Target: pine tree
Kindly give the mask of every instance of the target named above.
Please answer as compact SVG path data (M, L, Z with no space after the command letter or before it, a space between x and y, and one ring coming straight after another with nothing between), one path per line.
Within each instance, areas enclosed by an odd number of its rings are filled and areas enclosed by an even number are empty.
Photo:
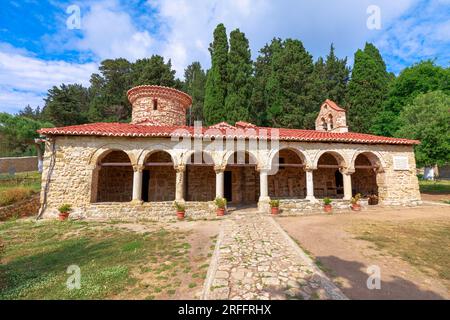
M145 85L158 85L170 87L175 87L175 70L172 70L171 60L169 59L167 63L164 62L164 57L157 55L152 55L150 58L140 59L131 65L130 82L132 86Z
M213 41L210 45L209 49L211 56L211 68L208 72L205 90L204 111L204 119L207 125L210 125L224 120L226 115L225 110L225 99L227 90L228 76L227 78L228 44L226 30L224 24L219 24L214 31Z
M191 96L193 100L191 110L189 110L187 115L188 117L187 121L189 125L193 125L195 121L203 121L203 107L205 90L206 78L206 74L202 68L200 62L194 62L185 69L184 75L185 79L183 86L183 90Z
M386 70L386 66L377 48L372 44L366 43L364 50L358 50L355 54L354 64L351 79L349 83L348 96L346 100L346 104L348 109L348 116L349 126L352 131L366 133L370 133L376 114L382 111L382 104L386 98L389 86L390 76Z
M230 51L228 56L227 73L228 78L227 93L225 101L225 110L226 114L225 121L233 124L238 121L249 121L249 108L252 91L252 66L251 55L248 41L244 34L237 29L230 33Z

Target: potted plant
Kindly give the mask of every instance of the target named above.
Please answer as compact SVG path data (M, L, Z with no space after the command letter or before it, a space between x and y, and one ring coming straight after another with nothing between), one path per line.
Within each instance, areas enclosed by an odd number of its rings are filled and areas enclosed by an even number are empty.
M216 198L215 201L215 203L217 207L217 212L216 210L217 216L223 216L225 214L225 210L227 202L228 201L224 198Z
M270 203L271 211L272 215L278 215L279 211L279 207L280 201L278 200L270 200L269 205Z
M359 202L361 198L361 195L362 194L358 193L353 197L351 199L351 209L354 211L359 211L361 210L361 206Z
M62 221L67 220L69 216L69 214L72 209L72 208L70 204L63 204L58 208L59 214L59 220Z
M368 204L371 205L377 205L378 203L378 196L375 194L371 194L370 196L369 194L368 200Z
M176 209L177 218L180 220L183 220L185 216L185 205L176 201L174 201L174 205Z
M323 207L325 212L330 213L332 212L332 204L331 206L332 200L329 198L327 197L323 199L324 207Z

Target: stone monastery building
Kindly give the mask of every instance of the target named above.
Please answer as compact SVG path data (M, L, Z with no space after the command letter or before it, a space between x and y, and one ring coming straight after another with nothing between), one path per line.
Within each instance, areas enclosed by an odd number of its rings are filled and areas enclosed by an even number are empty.
M199 217L215 214L214 198L226 197L229 206L258 205L261 212L269 212L269 199L280 199L281 212L302 214L321 207L321 198L332 197L335 206L348 206L352 195L358 193L384 204L414 205L420 203L420 198L413 147L419 141L348 132L345 110L329 99L324 102L317 117L315 130L264 128L245 122L230 124L224 122L208 127L186 127L186 111L193 101L187 94L171 88L156 86L139 86L127 91L132 108L132 123L97 123L64 127L40 129L39 133L45 138L46 146L41 197L41 212L45 218L55 216L60 205L67 203L73 206L73 215L89 218L112 218L131 217L153 219L176 217L172 201L186 202L186 216Z

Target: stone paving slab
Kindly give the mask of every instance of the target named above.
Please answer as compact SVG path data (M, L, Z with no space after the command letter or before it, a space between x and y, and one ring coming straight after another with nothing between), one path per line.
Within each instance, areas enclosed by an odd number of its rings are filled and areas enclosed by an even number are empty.
M285 232L272 217L258 213L254 210L243 210L234 212L232 217L223 221L223 226L218 238L203 290L202 299L209 299L252 300L257 299L269 300L276 299L295 299L299 300L318 299L347 299L346 297Z

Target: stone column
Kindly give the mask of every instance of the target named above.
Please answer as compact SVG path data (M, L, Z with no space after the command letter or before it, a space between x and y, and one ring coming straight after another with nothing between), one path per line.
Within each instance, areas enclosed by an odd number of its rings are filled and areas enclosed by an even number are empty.
M216 173L216 198L223 198L224 196L224 172L225 168L222 166L215 166L214 169Z
M314 195L314 191L313 174L313 169L307 168L305 169L306 175L306 199L312 202L316 202L316 199Z
M269 213L270 211L270 198L268 194L268 170L266 169L259 169L260 177L260 195L258 203L258 209L260 212Z
M347 170L342 170L341 172L343 176L344 195L343 200L351 200L352 196L352 189L351 174L354 172Z
M132 201L135 202L141 202L142 200L142 182L143 172L144 166L140 165L136 165L134 166L133 167L134 171L133 178L133 186Z
M178 202L184 202L184 179L185 169L186 167L182 165L175 167L176 173L176 181L175 200Z

